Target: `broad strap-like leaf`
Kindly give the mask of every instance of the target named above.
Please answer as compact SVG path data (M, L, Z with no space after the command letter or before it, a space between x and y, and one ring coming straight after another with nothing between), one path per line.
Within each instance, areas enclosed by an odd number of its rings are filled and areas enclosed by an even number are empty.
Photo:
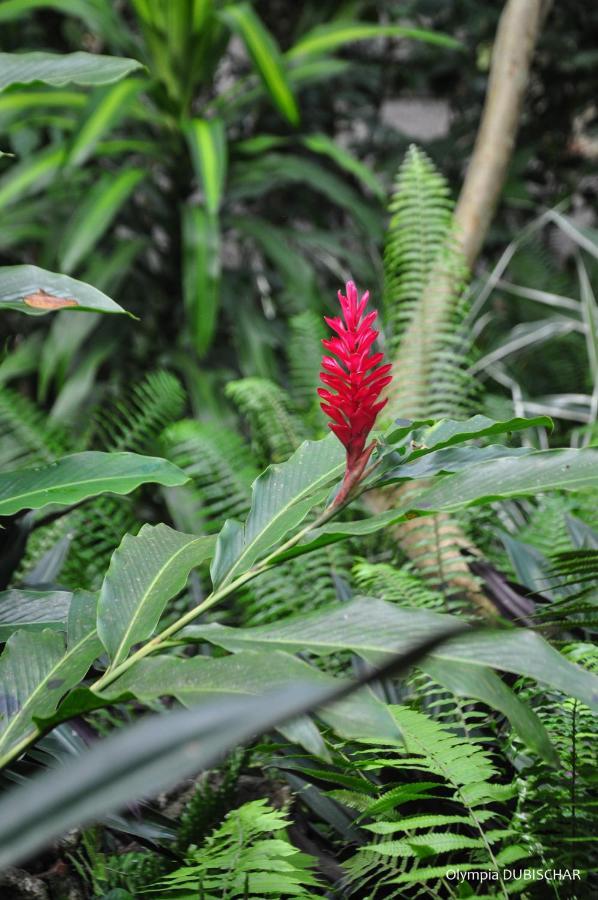
M99 91L94 92L71 140L70 140L65 163L66 167L80 166L90 157L99 140L112 129L128 112L133 102L143 88L145 83L142 79L130 78Z
M69 611L73 595L67 591L52 591L12 589L0 593L0 641L6 641L14 631L25 629L32 632L46 629L65 630Z
M87 86L97 86L117 81L136 69L142 68L142 64L136 60L81 52L62 54L35 51L24 53L0 53L0 91L12 84L25 84L33 82L42 82L56 86L63 86L69 84L77 84Z
M286 74L284 60L275 39L262 22L250 4L246 2L227 5L218 15L242 40L273 102L282 115L293 125L299 125L300 115L297 103Z
M255 650L280 649L289 652L309 651L325 655L341 651L351 650L371 660L380 660L382 654L400 652L425 635L431 635L460 621L455 617L422 609L401 607L375 598L363 597L346 604L327 608L309 615L289 618L275 624L253 628L234 628L217 624L188 626L182 633L185 637L206 640L232 651L250 647ZM432 653L431 658L494 668L533 678L578 699L590 707L598 708L598 677L568 660L537 633L527 629L510 628L482 631L448 641Z
M65 309L109 313L127 313L122 307L109 297L92 286L68 276L47 271L31 265L0 267L0 311L4 309L14 309L32 315L42 315L53 311Z
M167 486L178 486L188 480L186 475L178 468L166 460L125 452L111 453L96 451L87 451L64 457L58 461L41 466L0 473L0 516L11 515L24 509L36 509L51 504L69 505L101 493L127 494L145 483L155 483Z
M219 697L260 695L267 691L296 683L315 684L334 686L336 678L285 652L256 652L247 650L230 656L218 658L199 656L185 659L167 656L142 659L101 693L108 697L118 697L130 692L143 701L153 700L165 695L175 696L180 702L189 707ZM381 740L400 743L400 735L386 707L368 688L322 711L321 718L343 737L349 739ZM292 740L292 730L287 730L287 734Z
M38 730L34 720L38 717L45 717L53 713L64 694L82 680L92 663L102 651L95 629L95 595L82 593L73 598L69 613L66 646L64 635L50 629L35 633L24 630L16 632L10 637L0 658L0 765L6 764L18 750L22 743L35 736Z
M227 520L219 536L211 572L214 588L220 588L248 570L265 552L282 539L303 520L310 510L323 499L323 492L344 471L344 450L333 434L320 441L305 441L285 463L270 466L253 484L251 509L245 525L233 520Z
M217 213L211 213L202 207L188 204L183 207L181 228L183 241L183 296L188 325L193 339L195 350L200 357L204 355L211 345L216 327L220 291L221 265L220 251L221 243L220 225Z
M98 605L98 633L111 661L111 669L126 659L131 647L149 637L153 632L168 601L185 587L190 571L211 557L215 540L212 536L199 537L178 532L163 524L154 526L145 524L137 536L126 535L113 555L101 589Z
M482 415L477 415L465 420L442 419L432 424L420 426L419 423L414 423L414 429L406 435L403 423L396 428L392 428L383 436L389 445L399 442L408 446L408 459L415 459L420 456L471 440L511 433L535 427L553 428L553 422L549 417L543 416L528 418L517 417L507 420L494 420Z

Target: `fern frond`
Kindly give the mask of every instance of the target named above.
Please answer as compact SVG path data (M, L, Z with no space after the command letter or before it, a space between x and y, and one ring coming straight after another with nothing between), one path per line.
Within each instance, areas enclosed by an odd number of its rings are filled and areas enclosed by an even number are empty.
M472 386L466 371L466 364L469 353L469 340L463 328L465 310L463 294L468 272L454 235L453 206L447 182L421 150L411 146L399 171L390 204L391 218L387 232L384 256L384 305L396 375L390 393L391 415L411 418L461 416L469 410Z
M29 399L15 390L0 385L0 469L9 469L36 463L51 461L69 450L69 442L65 433L59 428L49 422L46 415Z
M192 480L191 484L167 493L175 499L175 507L182 498L185 509L185 528L192 531L202 528L209 533L218 532L227 518L244 519L249 509L251 490L251 484L258 474L250 449L238 434L225 426L214 423L205 423L192 420L181 420L167 428L162 435L162 444L165 455L188 474Z
M157 442L157 438L166 426L180 417L183 411L186 398L185 393L178 379L169 372L159 370L146 375L139 385L134 386L126 398L115 402L111 410L98 412L92 431L91 444L105 450L116 451L128 450L132 452L149 451Z
M252 441L261 462L280 462L287 458L306 436L304 425L293 410L288 396L282 388L266 378L249 377L228 383L225 392L248 422Z
M289 320L290 332L287 354L289 365L292 395L301 410L308 410L314 407L319 410L316 391L319 384L319 374L322 355L321 340L327 336L321 317L311 310L306 310Z

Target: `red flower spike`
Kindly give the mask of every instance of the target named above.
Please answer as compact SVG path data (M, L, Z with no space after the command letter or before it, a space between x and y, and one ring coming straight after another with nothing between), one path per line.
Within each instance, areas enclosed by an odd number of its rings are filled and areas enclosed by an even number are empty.
M369 459L375 447L375 440L366 447L367 439L378 414L388 401L378 401L381 390L392 381L390 364L380 365L384 354L369 352L379 333L372 326L378 313L365 311L370 296L368 291L359 299L355 284L349 280L346 285L346 296L338 292L343 317L323 317L335 334L322 342L329 354L323 356L320 378L326 387L318 388L322 410L330 418L329 427L347 449L347 460L345 477L333 505L338 506L344 501L352 488L362 477Z

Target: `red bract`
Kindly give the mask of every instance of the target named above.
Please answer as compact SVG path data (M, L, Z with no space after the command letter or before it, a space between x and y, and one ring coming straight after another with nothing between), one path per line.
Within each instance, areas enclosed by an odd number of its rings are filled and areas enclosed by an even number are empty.
M324 319L337 335L323 342L324 347L335 356L323 356L320 379L328 388L318 388L322 410L331 420L328 425L347 449L347 466L344 481L335 503L342 502L351 488L360 478L375 446L375 441L366 447L366 442L378 414L387 402L378 400L381 391L391 381L390 364L379 365L383 359L383 353L369 353L379 333L371 326L378 315L375 311L364 313L370 296L368 291L359 299L355 284L349 280L346 285L346 297L339 291L338 295L343 316Z

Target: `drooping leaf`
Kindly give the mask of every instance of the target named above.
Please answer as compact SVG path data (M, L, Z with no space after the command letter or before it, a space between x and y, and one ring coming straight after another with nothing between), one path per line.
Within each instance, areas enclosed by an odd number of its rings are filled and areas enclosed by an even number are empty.
M226 522L219 536L211 572L215 590L222 587L249 569L255 561L303 520L310 510L323 499L322 489L329 487L334 479L342 474L344 466L344 449L332 434L323 440L315 442L305 441L286 463L270 466L253 484L251 509L245 525L233 520Z
M322 610L312 614L289 618L275 624L253 628L234 628L217 624L189 626L181 633L188 638L207 640L233 652L250 646L253 650L281 649L290 652L310 651L325 655L349 649L369 659L380 659L382 653L400 652L414 640L433 633L459 621L456 617L418 608L401 607L375 598L358 598L350 603ZM435 659L494 668L533 678L580 700L588 706L598 707L598 676L572 663L555 649L537 633L527 629L510 628L488 630L448 641L430 656Z
M31 315L42 315L52 311L64 309L110 313L127 313L122 307L109 297L92 286L68 276L47 271L31 265L0 267L0 309L15 309Z
M189 707L220 697L260 695L269 690L284 687L294 683L315 684L334 686L335 678L284 652L265 653L247 650L227 657L215 658L200 656L184 659L167 656L142 659L101 692L103 696L118 697L129 692L142 700L152 700L167 695L175 696L180 702ZM343 737L400 742L400 736L384 704L366 689L322 711L321 718ZM293 729L285 726L281 730L293 741Z
M124 452L108 453L97 451L88 451L64 457L56 462L31 468L0 473L0 515L11 515L23 509L37 509L52 503L69 505L100 493L128 494L143 483L156 483L168 486L183 484L188 477L173 464L163 459Z
M364 674L353 682L339 681L334 687L298 684L257 697L245 697L242 701L227 699L198 708L148 718L98 743L87 753L31 780L11 791L0 803L0 868L30 856L47 842L70 828L96 820L137 798L151 795L214 763L229 749L258 734L350 695L355 690L379 678L406 671L432 649L455 632L452 626L449 632L413 642L407 655L391 659L386 667Z
M62 54L35 51L26 53L0 53L0 91L12 84L24 84L34 82L42 82L56 86L62 86L73 83L88 86L102 85L117 81L136 69L142 68L142 64L136 60L81 52Z
M83 594L74 597L69 610L66 647L63 634L49 629L36 633L23 630L15 633L10 637L0 658L0 683L2 687L0 706L0 766L5 765L38 731L35 721L36 717L49 715L55 710L62 696L82 679L102 649L95 630L95 595Z
M12 589L0 593L0 641L5 641L13 632L20 630L37 631L50 628L54 630L65 630L67 618L73 595L67 591L53 591Z
M155 526L145 525L137 536L126 535L114 553L102 586L98 603L98 633L109 655L112 669L124 660L132 646L148 638L153 632L168 601L184 588L191 570L212 556L215 539L210 536L198 537L175 531L163 523Z
M274 38L266 28L249 3L243 2L226 6L219 15L229 28L239 35L245 44L248 52L274 104L291 125L298 125L300 118L299 109L285 71L284 61Z
M412 448L408 456L412 460L433 450L438 450L474 439L511 433L534 427L544 427L552 429L553 423L550 418L543 416L528 419L518 417L502 421L496 421L482 415L476 415L471 418L463 421L448 419L442 419L430 425L415 429L408 439ZM389 445L399 440L405 440L404 427L386 432L385 438Z
M449 36L438 32L395 25L382 25L370 23L340 21L318 26L300 38L286 55L288 59L314 54L323 54L334 50L348 43L385 37L400 37L422 41L454 49L461 47L460 42Z

